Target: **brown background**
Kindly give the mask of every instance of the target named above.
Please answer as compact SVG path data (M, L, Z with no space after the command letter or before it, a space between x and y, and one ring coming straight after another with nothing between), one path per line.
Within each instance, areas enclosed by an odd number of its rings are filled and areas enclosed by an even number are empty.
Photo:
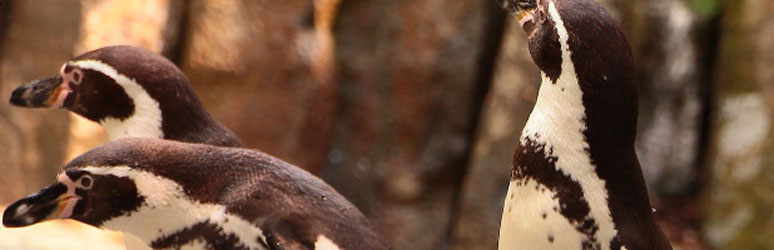
M250 147L266 151L321 176L358 206L397 249L495 249L503 197L506 190L513 148L536 95L539 74L527 55L524 33L492 1L414 0L190 0L84 0L79 2L66 0L5 0L0 5L0 99L7 99L12 89L24 82L55 74L61 64L74 55L110 44L133 44L166 55L184 70L208 110L241 138ZM774 2L767 0L607 0L602 3L621 20L637 56L641 108L637 147L658 219L674 244L684 249L774 249L774 147L772 143L774 98L774 22ZM65 161L106 140L100 127L60 110L34 110L14 108L2 100L0 110L0 204L13 201L48 184Z

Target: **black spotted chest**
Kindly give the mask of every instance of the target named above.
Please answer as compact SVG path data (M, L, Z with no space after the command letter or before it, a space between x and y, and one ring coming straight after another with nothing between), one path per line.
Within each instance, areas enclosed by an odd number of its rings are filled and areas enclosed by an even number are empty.
M581 185L569 175L557 168L556 164L560 156L556 155L553 148L542 143L537 142L529 137L525 137L514 155L514 167L512 171L512 183L518 187L533 188L540 193L550 192L552 198L559 202L559 207L552 207L553 211L559 214L572 224L573 224L577 233L582 234L584 239L578 249L601 249L601 245L596 235L599 230L599 225L592 215L590 204L586 199ZM546 239L553 243L556 237L549 234ZM518 202L519 197L508 197ZM540 216L545 219L547 214L543 212ZM537 185L528 186L533 180Z

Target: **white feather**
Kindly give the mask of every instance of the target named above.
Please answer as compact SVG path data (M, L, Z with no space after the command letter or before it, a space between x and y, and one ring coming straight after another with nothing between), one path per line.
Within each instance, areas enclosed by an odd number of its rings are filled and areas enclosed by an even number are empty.
M339 250L340 248L335 243L325 236L321 234L322 235L318 235L318 236L315 243L315 250Z

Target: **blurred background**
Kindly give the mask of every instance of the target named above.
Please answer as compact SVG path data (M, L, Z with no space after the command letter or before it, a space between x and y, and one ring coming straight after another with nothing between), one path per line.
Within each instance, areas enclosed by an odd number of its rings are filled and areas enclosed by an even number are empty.
M363 211L396 249L496 249L499 221L515 144L537 95L540 74L529 58L524 32L491 0L255 0L247 1L225 0L2 0L0 10L0 207L50 184L61 166L73 157L107 140L102 128L62 110L36 110L16 108L6 104L12 90L24 82L56 74L61 64L73 56L107 45L128 44L143 47L166 56L183 69L208 110L252 148L268 152L322 177ZM637 148L659 223L677 249L774 249L774 144L769 138L774 130L774 18L774 0L600 0L620 20L632 44L638 66L640 97L640 115ZM121 249L121 238L69 222L54 222L20 230L0 229L0 249Z

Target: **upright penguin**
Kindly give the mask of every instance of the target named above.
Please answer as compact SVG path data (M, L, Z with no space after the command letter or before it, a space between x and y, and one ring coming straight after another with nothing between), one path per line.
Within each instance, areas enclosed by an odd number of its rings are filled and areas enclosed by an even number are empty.
M283 249L389 249L384 241L378 236L358 209L317 177L263 153L249 150L144 138L126 138L102 145L76 158L65 166L54 184L9 206L3 214L3 224L8 227L21 227L52 219L71 218L98 227L132 233L156 249Z
M173 63L161 56L140 48L128 46L110 46L87 52L63 64L57 76L24 84L13 91L9 102L17 106L33 108L64 108L90 120L101 124L106 130L110 140L129 137L161 138L180 141L225 146L241 146L241 142L232 133L213 118L204 108L196 96L187 78Z
M530 56L541 71L542 79L536 104L521 135L514 157L511 180L505 200L500 232L499 249L626 249L631 250L672 249L655 221L634 147L638 109L632 52L628 42L616 20L598 4L590 0L497 0L500 4L514 15L528 35Z

